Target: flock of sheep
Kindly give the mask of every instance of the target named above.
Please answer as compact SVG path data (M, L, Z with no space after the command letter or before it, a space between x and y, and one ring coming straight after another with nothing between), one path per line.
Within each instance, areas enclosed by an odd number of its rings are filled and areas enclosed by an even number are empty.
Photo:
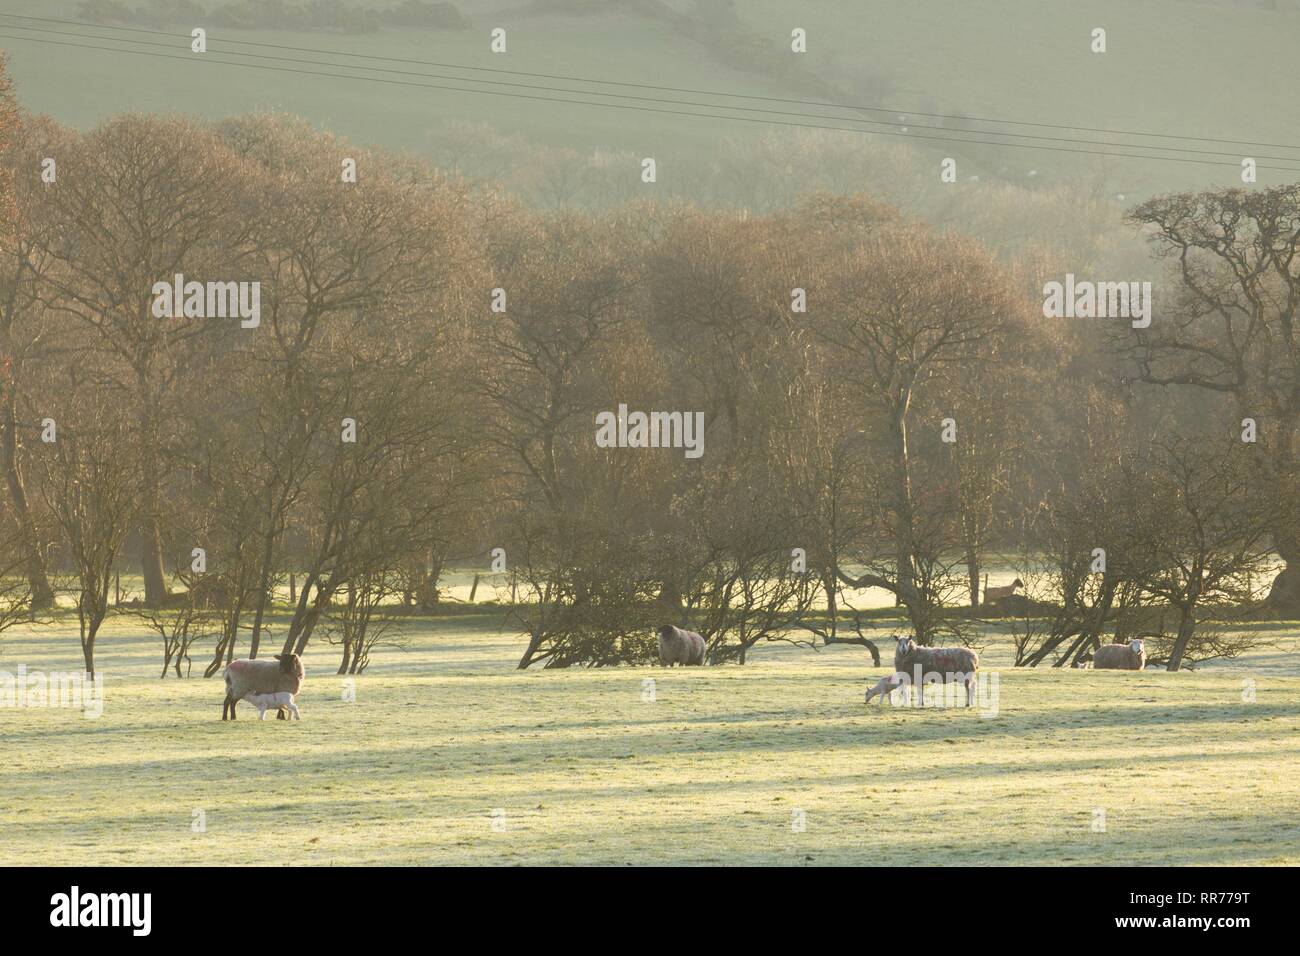
M865 695L865 703L877 695L881 706L895 689L902 689L905 703L910 700L910 687L928 680L959 681L966 685L968 706L974 706L978 656L975 652L966 648L922 648L909 637L899 639L896 648L894 673L882 677ZM1145 668L1146 658L1143 639L1135 639L1126 644L1110 644L1099 647L1090 663L1079 663L1079 667L1091 667L1096 669L1141 670Z
M306 673L298 654L280 654L269 660L234 660L225 671L226 691L222 719L235 719L235 708L241 700L258 708L259 719L265 720L267 710L276 708L278 719L285 719L287 709L295 719L301 719L295 699ZM974 706L979 659L975 651L961 647L921 647L911 636L897 639L893 673L881 678L865 695L865 703L878 696L881 707L894 689L902 689L906 703L913 683L921 686L925 681L960 682L966 686L968 706ZM704 666L706 642L700 634L670 625L663 625L657 630L660 666ZM1146 659L1143 640L1137 639L1125 644L1104 644L1093 654L1092 667L1099 669L1143 670Z
M865 704L878 696L881 707L894 690L902 689L905 702L910 701L910 688L931 681L963 683L966 689L968 706L974 706L979 658L975 651L962 647L921 647L912 637L896 638L894 672L881 678L865 694ZM700 634L670 625L663 625L658 629L660 666L696 666L705 664L705 640ZM1094 654L1090 666L1096 669L1143 670L1146 658L1143 639L1135 639L1126 644L1104 644ZM1022 583L1018 580L1007 587L1003 596L1009 595Z

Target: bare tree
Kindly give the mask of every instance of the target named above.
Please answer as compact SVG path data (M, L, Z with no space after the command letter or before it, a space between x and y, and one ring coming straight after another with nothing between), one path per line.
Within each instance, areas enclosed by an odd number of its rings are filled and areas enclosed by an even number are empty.
M856 543L867 572L851 576L841 566L836 573L842 582L853 587L880 587L894 594L907 611L918 640L929 644L943 617L941 595L950 590L945 557L952 545L942 542L945 513L952 515L955 503L941 500L952 492L941 481L927 480L926 497L919 495L913 413L937 374L976 362L1004 320L1018 308L1005 279L989 258L972 242L951 237L939 238L918 227L884 229L833 262L821 284L828 301L808 323L828 368L842 384L843 399L862 410L878 471L870 506L879 512L876 525L888 534L888 558L878 550L886 538Z
M1300 419L1300 353L1300 184L1276 187L1179 194L1155 198L1133 209L1128 219L1146 229L1158 256L1171 261L1180 294L1146 329L1132 329L1128 349L1141 381L1165 387L1183 386L1230 398L1238 415L1258 419L1260 443L1269 451L1269 470L1279 501L1294 502L1300 489L1297 436ZM1300 511L1290 508L1280 511L1272 531L1273 545L1286 564L1275 580L1268 599L1279 611L1300 611Z
M26 117L14 137L12 127L18 123L16 113L5 105L3 73L0 69L0 124L4 137L0 190L19 185L0 205L0 461L7 501L18 529L34 609L51 608L54 598L45 562L45 537L31 504L24 475L24 430L32 435L29 368L58 359L57 326L41 300L41 286L53 260L43 250L55 225L48 208L48 190L54 185L40 180L42 158L62 154L62 147L70 138L67 133L45 119Z
M184 379L192 338L239 326L236 321L214 322L202 317L181 315L160 319L154 313L154 284L182 274L191 279L237 269L243 218L235 214L239 180L236 163L209 132L186 120L127 116L110 121L81 139L61 156L58 185L48 199L57 227L47 232L42 251L56 262L46 274L48 307L79 322L91 335L84 339L83 354L100 351L103 360L92 361L100 389L111 389L120 403L132 410L141 441L136 442L141 554L147 604L157 605L166 598L160 522L167 471L165 420L177 381Z
M136 515L137 484L131 458L138 439L114 405L74 379L65 385L70 399L58 406L59 431L57 441L42 446L40 489L50 513L58 524L75 579L80 640L86 671L93 674L95 641L110 608L109 595L115 565Z
M1161 522L1161 532L1154 540L1154 572L1140 580L1144 591L1171 607L1177 624L1176 635L1168 648L1166 666L1171 672L1179 669L1194 638L1202 608L1208 605L1250 606L1255 600L1250 581L1265 572L1273 562L1268 533L1276 524L1276 504L1270 488L1260 487L1260 455L1252 445L1240 442L1195 442L1177 441L1160 446L1145 472L1152 500Z
M401 616L396 612L404 581L398 573L382 571L363 573L345 587L343 601L332 605L326 612L324 630L328 643L341 646L342 655L337 674L360 674L369 666L371 651L380 644L399 648L405 645L400 629Z

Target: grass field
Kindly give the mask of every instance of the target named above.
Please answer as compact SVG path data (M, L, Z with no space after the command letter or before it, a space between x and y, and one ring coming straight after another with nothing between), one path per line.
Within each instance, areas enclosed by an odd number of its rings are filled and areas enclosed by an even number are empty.
M1013 670L1000 643L984 651L984 669L998 674L996 710L865 708L861 698L872 670L862 648L763 648L742 668L515 671L522 639L499 631L496 617L482 612L417 621L407 649L380 649L349 703L329 645L309 648L300 722L258 722L247 704L234 724L219 721L222 687L216 679L158 680L158 649L136 627L119 618L101 638L98 661L106 680L103 714L93 720L72 709L1 708L0 864L656 864L749 863L828 864L1300 864L1300 665L1293 628L1280 630L1277 646L1230 665L1180 674ZM0 670L77 670L76 626L67 623L5 635ZM1095 811L1105 811L1105 832L1094 831ZM200 810L205 832L193 831Z

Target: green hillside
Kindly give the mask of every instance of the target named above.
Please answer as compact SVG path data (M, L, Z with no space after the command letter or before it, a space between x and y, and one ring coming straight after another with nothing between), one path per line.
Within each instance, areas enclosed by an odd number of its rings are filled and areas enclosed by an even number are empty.
M699 2L551 2L459 4L472 26L466 30L383 29L370 33L211 30L211 56L220 56L222 36L267 43L481 67L798 99L833 98L906 110L1300 145L1300 115L1284 106L1279 84L1300 38L1300 9L1176 0L1100 0L1083 13L1074 4L994 0L963 4L934 0L800 3L755 0L733 5ZM490 124L503 133L577 150L626 150L658 157L669 191L691 194L691 184L671 181L673 165L708 158L725 140L755 141L768 126L369 82L348 69L263 60L264 65L349 75L337 78L58 46L24 40L8 20L0 38L23 103L80 127L118 111L181 111L214 117L267 108L295 113L361 142L433 150L448 121ZM985 174L1023 183L1032 169L1040 183L1103 179L1107 187L1129 195L1237 181L1233 168L1008 148L961 147L915 141L926 163L937 153L967 157ZM72 19L79 5L38 0L5 0L4 13ZM262 54L347 64L350 58L263 48ZM490 53L487 32L496 25L508 29L508 54ZM808 54L789 53L789 32L796 25L809 31ZM1089 52L1089 32L1096 25L1108 30L1108 53ZM88 31L167 44L168 38L98 28ZM385 68L437 74L438 67L386 62ZM390 74L388 78L410 83L449 84L446 80ZM634 89L623 92L651 97L689 99L687 95ZM575 86L564 81L507 77L540 86ZM812 115L811 106L752 103ZM803 131L775 127L795 147ZM98 43L45 34L46 41ZM175 55L189 56L185 40L177 38ZM1079 138L1087 134L1045 130L1048 135ZM386 0L371 0L354 6L390 7ZM567 93L533 90L530 95L569 97ZM1214 150L1212 143L1169 144ZM170 33L187 33L181 26L159 26ZM863 136L864 143L898 138Z

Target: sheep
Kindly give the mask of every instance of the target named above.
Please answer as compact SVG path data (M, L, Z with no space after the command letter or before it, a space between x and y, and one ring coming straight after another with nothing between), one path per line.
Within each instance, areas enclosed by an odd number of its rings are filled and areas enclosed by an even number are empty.
M670 625L663 625L658 630L660 666L671 666L675 663L685 666L702 666L705 662L705 652L706 642L700 634Z
M919 646L911 636L898 639L895 655L895 671L902 673L911 679L903 684L905 701L910 699L910 688L913 683L917 686L921 706L924 706L924 680L937 676L943 682L959 681L965 685L967 692L967 706L974 706L978 656L976 652L967 648L948 647L932 648Z
M878 706L883 706L885 701L890 698L892 691L901 686L906 680L906 675L899 673L893 673L883 677L870 689L865 694L864 703L869 704L872 697L879 695Z
M1143 670L1145 666L1146 658L1143 639L1135 639L1126 644L1108 644L1100 647L1093 653L1093 669Z
M266 720L266 710L273 708L281 709L286 707L292 714L294 719L301 719L300 712L295 702L293 694L287 691L275 693L249 693L242 699L258 708L259 714L259 720ZM283 719L283 711L281 710L278 719Z
M1023 581L1017 577L1011 584L1007 586L993 587L985 586L984 600L985 605L995 604L1005 599L1013 596L1018 588L1023 586Z
M301 660L297 654L275 655L274 660L235 660L230 663L225 672L226 695L222 719L235 719L235 710L237 703L251 693L264 694L285 692L298 695L305 673Z

